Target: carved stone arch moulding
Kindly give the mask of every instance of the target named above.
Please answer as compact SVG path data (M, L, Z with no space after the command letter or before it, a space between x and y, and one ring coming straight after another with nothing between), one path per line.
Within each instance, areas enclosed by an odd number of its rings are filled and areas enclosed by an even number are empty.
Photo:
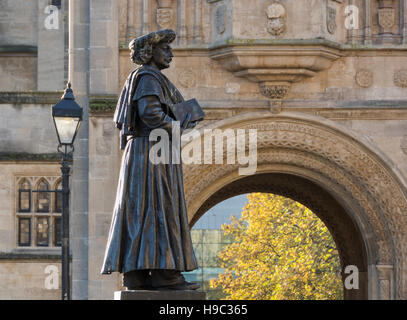
M407 298L407 276L404 265L406 261L407 225L407 211L406 184L403 177L386 157L365 139L327 119L294 113L282 113L275 115L270 113L254 112L240 115L213 123L202 129L226 129L257 129L258 167L270 165L288 165L301 171L313 172L318 179L326 181L327 190L340 195L342 204L355 214L355 218L362 226L361 231L364 238L374 242L368 250L375 260L368 263L386 265L394 265L395 283L395 298ZM206 200L224 186L240 178L237 172L240 165L194 164L184 165L185 193L191 221ZM201 137L189 143L203 145L203 133ZM226 150L222 151L226 160Z
M358 267L360 277L359 290L344 290L344 299L368 299L368 266L367 250L357 226L341 205L336 198L315 182L318 180L324 180L309 171L304 176L304 170L299 171L297 168L287 165L276 164L274 165L260 165L258 173L255 175L243 177L236 180L232 178L233 182L229 183L220 189L203 204L197 212L197 216L201 216L210 208L214 205L232 196L254 192L262 192L278 194L290 198L303 204L313 211L325 224L329 230L336 244L339 254L340 262L343 270L350 265L354 265Z

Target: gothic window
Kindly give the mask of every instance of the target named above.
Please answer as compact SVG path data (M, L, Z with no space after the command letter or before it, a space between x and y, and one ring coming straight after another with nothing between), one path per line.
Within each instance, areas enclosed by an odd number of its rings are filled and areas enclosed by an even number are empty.
M19 217L18 220L19 234L18 241L18 245L21 246L30 246L31 244L31 218L23 217Z
M18 192L18 211L21 212L30 212L31 210L31 186L28 180L24 179L20 182Z
M37 217L36 220L36 227L35 225L36 233L36 245L39 246L45 246L45 247L49 246L49 217Z
M37 185L37 189L33 192L37 193L35 195L35 211L37 212L46 213L50 212L50 202L51 194L48 182L44 179L41 179L39 183Z
M18 197L16 205L17 233L17 244L21 247L61 247L61 223L62 199L61 180L57 177L27 177L19 180L17 190ZM31 187L33 184L34 188Z

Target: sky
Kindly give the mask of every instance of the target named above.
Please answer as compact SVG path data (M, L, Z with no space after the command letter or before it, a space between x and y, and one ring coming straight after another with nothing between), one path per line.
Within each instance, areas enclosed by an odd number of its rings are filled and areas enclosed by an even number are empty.
M204 214L195 224L192 229L220 229L222 224L230 222L229 218L232 214L239 218L242 210L244 206L247 202L247 194L244 194L227 199L213 207Z

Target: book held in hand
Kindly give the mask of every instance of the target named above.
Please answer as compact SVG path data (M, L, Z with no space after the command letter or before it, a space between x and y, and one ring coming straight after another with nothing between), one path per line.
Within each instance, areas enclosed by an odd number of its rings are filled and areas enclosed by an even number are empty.
M191 99L178 104L177 104L170 106L171 110L174 115L176 120L181 122L182 124L185 119L188 113L190 113L191 117L190 121L198 121L202 120L205 116L205 114L196 99Z

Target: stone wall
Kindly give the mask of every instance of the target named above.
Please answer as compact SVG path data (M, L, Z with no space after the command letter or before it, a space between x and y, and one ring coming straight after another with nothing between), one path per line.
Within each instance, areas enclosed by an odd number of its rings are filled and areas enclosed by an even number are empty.
M0 252L11 252L17 249L16 220L17 201L18 197L17 192L16 177L32 176L36 177L49 176L60 176L59 162L54 160L49 161L45 160L34 161L27 158L26 160L21 159L13 160L12 156L7 160L1 161L0 170L0 239Z
M0 83L0 90L10 91L29 90L36 90L37 61L36 57L37 35L37 1L11 0L5 0L0 2L0 72L1 76Z
M0 151L14 152L45 153L55 152L58 145L56 133L51 114L51 105L26 104L22 105L18 104L2 104L0 107L2 115L0 119Z
M26 45L37 46L37 1L13 0L2 0L0 4L0 30L3 30L0 34L0 46L11 45Z
M114 205L121 158L121 154L119 150L119 142L118 131L115 127L110 114L108 117L104 116L91 117L90 122L90 140L89 144L90 162L89 166L90 170L89 175L89 277L89 299L113 299L113 292L120 288L121 283L119 274L105 275L100 274L102 266L112 215Z
M0 49L0 91L15 91L36 90L37 86L37 81L36 77L37 71L37 59L36 54L30 53L2 53Z
M118 39L118 6L116 0L91 0L91 19L90 32L91 36L90 41L90 71L91 75L90 80L90 92L93 94L117 94L118 88L118 48L119 44Z
M37 161L33 161L29 153L19 157L15 154L2 152L0 164L0 279L0 299L60 299L60 289L46 289L44 285L46 277L45 268L49 265L54 265L60 268L60 248L51 247L49 248L36 248L18 247L17 232L17 220L16 215L18 194L17 189L17 177L35 177L60 176L59 164L54 160L46 160L49 156L42 159L38 156Z
M50 275L50 270L54 273L58 269L59 279L60 284L60 273L61 275L60 261L54 259L46 261L42 259L34 260L27 258L20 259L9 256L0 256L0 300L57 300L61 299L61 289L54 289L47 284L47 279Z

